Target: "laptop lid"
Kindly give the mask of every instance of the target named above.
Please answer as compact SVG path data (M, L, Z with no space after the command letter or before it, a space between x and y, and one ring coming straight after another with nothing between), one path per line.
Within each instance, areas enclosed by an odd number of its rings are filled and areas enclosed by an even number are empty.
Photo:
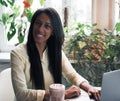
M118 70L116 70L104 73L103 76L102 81L101 96L101 100L99 101L120 101L120 69Z

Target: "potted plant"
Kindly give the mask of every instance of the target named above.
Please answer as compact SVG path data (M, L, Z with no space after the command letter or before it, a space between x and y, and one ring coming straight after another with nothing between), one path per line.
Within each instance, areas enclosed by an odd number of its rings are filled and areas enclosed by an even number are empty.
M101 30L103 29L97 28L97 23L90 25L91 24L86 24L78 23L76 27L74 28L73 28L72 32L68 30L68 33L73 33L66 43L65 44L64 49L67 55L71 60L76 60L72 62L73 65L76 70L87 79L91 82L90 83L96 86L101 86L102 76L103 73L109 71L114 70L120 68L120 63L118 66L118 64L120 60L120 22L118 22L117 24L116 22L115 28L112 30L104 29L104 31ZM115 32L116 34L112 33ZM117 63L117 67L116 65Z
M12 0L11 2L8 0L6 1L0 1L0 3L5 9L9 9L10 10L2 14L2 16L0 20L0 23L4 25L5 27L6 32L7 34L7 38L9 42L17 33L18 43L16 44L22 43L24 41L28 26L29 26L29 23L34 12L31 7L31 6L33 2L33 0L26 0L22 1L23 3L22 7L21 5L17 6L19 5L16 5L15 1L17 0ZM40 4L42 5L44 4L44 0L39 0Z

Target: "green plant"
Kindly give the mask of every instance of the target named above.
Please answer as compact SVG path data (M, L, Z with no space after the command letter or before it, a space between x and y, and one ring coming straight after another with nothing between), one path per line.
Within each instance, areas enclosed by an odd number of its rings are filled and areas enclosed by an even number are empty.
M83 24L79 23L78 22L77 27L74 28L73 34L70 38L65 47L65 48L68 53L68 55L72 53L72 55L74 59L78 59L79 58L81 60L85 59L88 60L86 59L96 60L100 60L100 51L101 53L104 49L104 45L103 41L104 39L103 35L102 30L97 28L96 25L97 25L96 23L92 25L88 24Z
M104 42L106 45L105 51L103 55L102 56L103 60L105 60L109 61L113 64L119 63L120 65L120 22L117 22L114 29L112 30L105 29L106 34L105 35L105 42ZM118 69L116 68L113 66L112 65L113 69ZM118 68L120 68L119 66Z
M7 34L7 38L9 42L17 33L18 43L22 43L24 40L27 29L29 25L29 23L34 12L31 8L31 6L33 2L33 0L24 0L22 1L24 6L23 5L23 9L21 10L22 7L19 5L20 6L16 5L15 0L9 1L11 0L7 0L5 1L1 0L0 3L5 9L9 9L10 10L2 14L2 16L0 20L0 23L4 25L5 27L6 32ZM39 0L40 4L42 5L44 4L44 0Z
M70 60L77 60L71 63L77 71L87 79L91 82L90 83L96 86L101 86L102 74L105 72L113 70L118 69L120 68L120 22L118 22L117 24L116 22L115 28L112 30L105 29L103 30L99 28L97 28L97 24L96 23L91 25L90 24L86 24L78 23L76 27L70 29L73 29L69 32L69 28L66 32L71 33L73 34L70 36L65 44L64 49L66 53ZM68 37L68 36L69 35L65 36Z
M9 5L13 6L15 2L15 0L10 1L10 0L5 1L1 0L0 0L0 4L6 7L10 6Z

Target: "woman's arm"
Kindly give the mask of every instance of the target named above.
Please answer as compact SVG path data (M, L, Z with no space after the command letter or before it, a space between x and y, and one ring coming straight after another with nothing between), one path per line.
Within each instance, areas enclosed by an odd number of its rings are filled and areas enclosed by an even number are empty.
M73 84L74 84L81 88L87 92L88 92L89 96L92 97L93 97L99 101L100 97L100 90L95 89L92 85L90 85L88 81L75 71L75 70L72 66L68 59L65 55L63 51L62 52L62 68L64 77Z
M30 80L29 76L29 72L30 72L28 68L28 64L25 63L27 59L26 54L22 49L22 51L19 49L15 49L17 50L13 50L11 53L11 74L13 87L16 97L18 101L43 101L44 96L45 92L45 90L37 90L33 89L33 85L31 81ZM28 88L28 85L32 85L30 86ZM29 82L27 82L28 80Z
M78 74L71 64L67 57L66 56L62 50L62 72L64 77L70 82L75 85L79 86L80 84L81 83L85 81L88 82L88 81L79 74Z

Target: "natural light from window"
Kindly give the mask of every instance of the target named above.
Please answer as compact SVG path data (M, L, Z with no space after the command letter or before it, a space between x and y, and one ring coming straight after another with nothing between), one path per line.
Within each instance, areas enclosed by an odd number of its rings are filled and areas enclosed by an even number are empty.
M92 5L92 0L75 0L77 1L69 0L57 0L57 3L56 0L45 0L45 2L44 6L41 6L39 2L39 0L33 0L33 2L31 6L32 10L35 11L40 8L45 7L51 7L55 8L58 12L61 18L63 24L64 20L64 8L67 7L68 9L68 23L70 27L72 23L76 22L87 23L91 23L91 15L92 9L91 11ZM9 46L14 46L17 42L18 44L17 34L9 41L7 41L7 37L4 34L3 37L6 38L5 41L6 41L4 45L4 46L8 47ZM20 1L22 0L16 0L15 3L16 1L16 5L20 6L21 11L22 11L24 6L23 4L24 3ZM27 38L27 33L28 31L24 34L26 34L25 42ZM8 10L7 8L6 11ZM8 49L7 47L6 49Z
M115 0L115 22L116 22L120 21L120 0Z

